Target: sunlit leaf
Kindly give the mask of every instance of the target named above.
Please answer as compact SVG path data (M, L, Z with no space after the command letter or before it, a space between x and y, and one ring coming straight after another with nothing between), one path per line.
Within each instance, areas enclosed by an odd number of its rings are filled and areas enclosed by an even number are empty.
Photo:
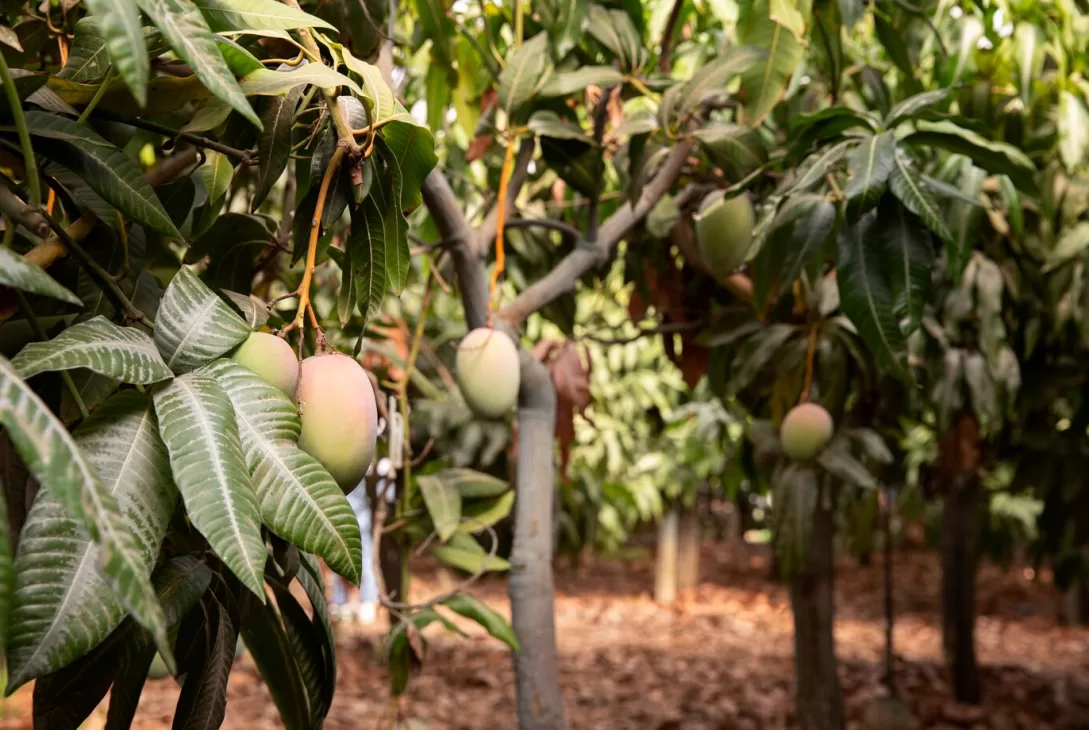
M250 327L207 287L191 270L183 266L170 282L161 302L154 334L154 340L167 365L175 372L187 372L203 365L230 350L250 334Z
M52 340L29 344L13 359L12 364L22 378L28 378L42 372L83 368L124 382L145 385L173 377L172 373L163 361L150 337L141 330L117 326L104 317L98 316L70 327Z

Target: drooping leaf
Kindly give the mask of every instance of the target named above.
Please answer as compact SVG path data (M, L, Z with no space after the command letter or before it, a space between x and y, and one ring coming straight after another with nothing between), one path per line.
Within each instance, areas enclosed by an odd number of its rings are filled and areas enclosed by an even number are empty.
M361 538L357 519L342 490L318 461L296 446L301 427L297 406L279 390L245 367L231 360L220 359L203 370L216 379L233 404L243 451L256 494L262 520L273 532L304 550L321 556L331 569L358 584L362 568Z
M9 655L10 687L16 687L33 678L55 671L97 646L123 619L127 610L99 571L100 548L94 543L88 530L72 517L53 494L42 491L30 511L22 535L16 569L12 640ZM165 448L160 440L148 397L132 390L115 395L75 432L75 441L125 516L122 528L134 536L142 576L148 580L178 496L171 480Z
M202 14L191 0L136 0L137 4L153 21L175 52L186 61L203 84L216 96L227 102L244 117L260 128L261 123L226 63Z
M1077 257L1089 247L1089 222L1082 221L1067 229L1061 234L1054 247L1049 253L1043 271L1052 271Z
M73 325L52 340L28 344L13 360L12 364L21 377L28 378L42 372L85 368L95 373L128 383L146 385L173 377L173 374L163 361L150 337L141 330L117 326L104 317L97 316L89 320Z
M904 137L901 142L907 144L936 147L967 156L978 166L995 174L1008 175L1019 189L1031 193L1035 191L1035 166L1023 151L1007 143L987 140L977 133L948 121L932 122L921 120L916 123L916 131Z
M74 36L65 66L57 73L57 77L79 82L93 83L100 81L106 74L111 64L103 20L92 14L82 18L75 24Z
M271 603L254 609L242 627L242 638L267 686L286 730L307 730L311 728L309 698L279 615Z
M893 132L884 132L865 139L847 155L849 179L843 189L844 195L851 209L857 211L865 211L877 204L885 190L889 176L895 164L896 140Z
M532 114L527 125L529 130L538 136L549 137L557 139L570 139L582 141L588 144L593 144L592 138L577 124L577 120L566 118L561 118L556 112L549 110L540 110Z
M88 126L62 116L35 111L27 111L26 118L31 134L40 138L37 147L43 155L70 169L89 185L100 197L130 218L171 238L182 238L180 234L138 167L118 149L97 134Z
M911 334L920 325L924 307L929 297L934 259L934 253L929 231L914 215L890 198L886 198L879 209L876 234L882 247L881 260L888 277L893 300L893 312L905 337Z
M227 685L235 654L238 632L226 610L219 608L210 612L209 639L201 654L198 665L188 671L180 693L172 725L173 730L209 730L221 727L225 715L227 700Z
M903 122L913 119L920 112L926 110L945 100L949 94L950 89L937 89L916 94L898 103L891 108L886 119L886 127L891 130Z
M553 72L542 86L537 94L538 98L554 98L583 92L587 87L592 85L604 88L622 83L624 79L623 74L611 66L582 66L574 70L560 71Z
M742 45L761 48L768 52L762 63L756 63L742 72L742 85L746 101L746 122L751 126L755 126L761 122L782 97L790 79L804 55L804 46L787 28L772 19L768 0L745 0L739 4L738 42ZM803 14L803 20L807 24L808 20Z
M183 266L170 282L161 302L154 333L155 344L170 368L177 373L187 372L203 365L230 350L249 335L251 329L190 270Z
M1068 90L1060 91L1056 120L1059 137L1059 151L1061 160L1068 170L1072 170L1084 160L1089 143L1089 112L1080 98Z
M394 117L398 112L396 99L393 93L378 67L374 65L358 59L346 49L341 47L345 64L349 71L360 76L363 82L362 89L362 98L370 102L369 107L373 123L377 123Z
M817 461L824 470L846 483L866 489L875 489L879 486L877 480L851 452L848 445L847 439L834 439L817 457Z
M82 305L82 299L61 285L40 267L6 247L0 245L0 285L61 300L71 304Z
M894 300L889 283L882 272L879 241L875 240L877 219L875 211L865 214L857 223L845 227L840 233L837 278L840 301L844 312L855 326L883 368L895 374L904 372L899 358L903 343L901 331L894 314Z
M677 100L676 115L685 116L697 109L708 96L725 91L730 80L737 75L746 73L766 59L768 54L767 49L754 46L742 46L732 48L701 67L683 87Z
M715 163L724 170L730 180L739 180L766 162L768 154L767 147L757 132L739 124L716 122L694 130L693 135Z
M868 113L860 112L842 105L837 105L820 109L814 113L800 115L791 121L790 135L794 143L793 148L800 153L807 151L815 144L831 140L841 136L845 131L858 127L876 133L879 126L876 120Z
M961 166L957 189L960 195L950 203L948 219L954 239L946 244L948 273L952 281L959 281L975 248L979 227L983 217L983 210L979 200L987 175L983 170L966 161Z
M290 590L286 587L276 583L272 583L286 638L308 696L312 722L315 727L320 727L330 707L334 687L330 682L336 679L325 676L326 665L321 628L312 621Z
M376 167L370 195L364 200L363 207L369 230L376 227L369 224L373 217L380 216L383 229L381 236L373 235L378 231L370 230L375 242L381 240L384 244L384 263L389 286L394 294L400 295L406 285L410 268L410 256L407 233L407 224L399 204L402 177L398 162L390 149L379 141L377 165L381 165L384 169Z
M616 56L623 70L630 73L643 67L647 59L647 55L638 31L627 13L623 10L607 9L597 4L590 4L587 31L598 41Z
M499 76L498 95L499 105L509 117L532 98L540 87L551 67L550 56L548 49L548 37L546 33L539 33L527 41L511 55Z
M264 30L292 30L302 28L327 28L335 31L334 26L323 20L289 5L271 0L194 0L194 3L204 16L213 32Z
M415 0L416 17L423 31L423 35L432 41L431 54L432 62L445 69L452 69L454 64L454 57L452 47L452 42L456 35L455 25L448 12L443 0Z
M221 201L226 194L233 176L233 166L229 158L223 154L210 150L205 153L205 163L198 168L198 173L208 195L208 204L217 208Z
M81 522L97 545L97 567L121 602L151 634L168 664L172 662L163 616L148 577L149 565L143 558L140 544L125 522L113 493L100 481L97 470L107 468L96 463L97 452L88 453L81 448L35 393L19 378L8 361L0 356L0 424L4 425L18 453L36 480L62 504L67 513ZM83 432L91 443L97 443L98 429L113 427L104 419L89 422ZM24 681L29 677L13 675L8 679Z
M284 97L276 96L267 99L261 115L263 130L258 140L259 168L251 210L256 211L284 172L290 155L292 128L295 112L304 87L298 86Z
M436 473L436 477L457 489L463 499L477 499L498 497L511 488L506 481L485 473L466 468L447 468Z
M417 479L417 484L439 539L444 542L457 530L461 519L461 498L457 488L439 478L432 476L422 476Z
M910 164L905 155L899 153L895 155L894 166L889 177L889 186L892 193L903 203L906 208L919 217L928 228L946 242L952 242L952 237L941 210L934 198L923 184L917 172Z
M773 285L778 284L780 293L787 292L808 261L833 232L837 218L837 208L823 196L812 194L790 196L770 224L765 245L753 265L754 303L762 312L767 297Z
M144 646L127 654L111 687L108 712L104 730L127 730L131 728L148 675L157 653L154 646L145 642Z
M92 17L101 23L102 35L109 53L109 61L116 69L140 107L146 105L150 67L140 20L140 13L135 0L87 0L87 7Z
M8 488L5 484L6 474L0 474L0 622L0 647L7 657L9 635L11 630L11 614L16 581L12 532L19 528L17 524L13 526L8 520L8 511L7 500Z
M360 207L352 212L352 226L347 248L352 257L352 274L354 278L355 295L365 322L377 315L385 297L387 285L387 275L385 261L386 244L385 239L386 234L382 211L368 197Z
M269 313L267 305L261 300L254 296L231 291L223 292L239 310L242 314L244 321L251 330L256 330L264 326L268 319Z
M406 214L416 209L422 202L421 188L425 179L438 162L433 134L426 128L412 121L397 121L386 124L382 129L379 138L389 147L389 156L397 160L399 171L399 181L401 209Z
M589 3L578 0L543 0L534 6L548 32L556 57L561 59L578 44L581 39L589 14Z
M433 544L428 548L428 552L435 556L439 561L447 565L472 574L487 571L504 571L509 570L510 566L509 562L497 556L492 558L470 535L455 532L450 538L446 544Z
M515 493L512 489L495 498L486 500L477 500L462 504L462 521L458 531L469 533L477 533L483 531L509 516L514 505Z
M878 39L885 49L889 57L903 76L905 90L909 93L914 94L920 90L920 85L916 76L916 69L909 53L901 27L883 13L873 13L874 27Z
M442 602L445 607L456 613L474 621L487 630L489 634L508 645L516 653L519 649L518 641L508 621L484 603L469 594L459 592Z
M266 552L261 536L258 502L246 465L231 401L216 380L206 374L188 373L175 379L153 395L160 432L168 450L175 482L182 496L191 522L204 536L226 566L263 601L263 576Z
M278 95L283 94L301 85L312 85L324 88L347 87L353 92L361 96L363 92L357 84L348 77L320 63L306 63L286 71L277 71L269 69L257 69L243 77L240 82L241 92L247 96L258 95Z
M297 573L296 578L306 594L311 606L312 622L319 631L325 662L325 675L330 688L335 687L337 674L336 651L336 638L329 615L323 574L316 558L308 553L302 552L300 556L301 570Z
M847 154L856 141L848 139L810 155L801 166L803 171L794 185L794 189L798 191L806 191L818 183L824 181L825 175L833 170Z

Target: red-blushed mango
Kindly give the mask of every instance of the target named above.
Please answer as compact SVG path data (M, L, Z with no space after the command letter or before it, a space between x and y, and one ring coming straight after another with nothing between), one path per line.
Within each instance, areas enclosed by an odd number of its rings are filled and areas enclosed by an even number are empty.
M486 327L471 330L461 342L456 355L456 375L463 396L472 409L479 415L489 418L498 418L511 410L516 402L520 384L520 368L517 347L510 337L498 330Z
M231 353L231 358L253 371L268 383L284 392L291 399L295 399L300 370L299 362L291 346L282 338L268 333L254 332Z
M377 413L374 393L368 375L354 359L341 353L311 356L302 361L297 400L302 426L298 445L322 464L346 493L354 490L364 477L374 455L377 432Z
M780 438L783 450L790 458L797 460L808 460L817 455L829 441L833 432L833 420L827 410L821 406L813 403L802 403L789 411L783 419L780 429Z
M751 201L746 193L726 200L720 193L713 193L704 202L700 210L693 219L699 250L705 266L716 279L723 280L735 271L745 260L751 247L755 215Z

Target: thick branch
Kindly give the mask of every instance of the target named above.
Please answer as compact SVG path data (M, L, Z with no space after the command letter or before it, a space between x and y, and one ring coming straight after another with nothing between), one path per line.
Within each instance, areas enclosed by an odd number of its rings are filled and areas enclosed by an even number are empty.
M574 289L576 281L588 271L601 265L607 260L610 250L641 221L675 183L694 145L693 140L682 140L676 145L659 172L644 188L636 204L626 203L610 216L601 227L597 243L579 247L562 260L554 269L527 289L499 313L500 317L515 326L520 325L528 316L562 295Z
M474 244L474 233L466 221L460 204L448 182L438 167L429 173L422 186L422 194L426 205L443 240L449 244L453 258L464 307L466 320L471 330L486 324L488 316L488 286L486 270Z
M542 228L559 232L565 236L577 242L581 241L583 237L583 233L573 226L562 221L554 219L545 219L517 218L506 221L505 228L509 229L526 228Z
M528 168L534 154L536 145L535 138L524 139L519 148L507 190L507 210L513 210L515 201L528 176ZM478 228L474 245L478 255L482 255L494 241L496 237L496 228L498 213L498 205L493 205Z

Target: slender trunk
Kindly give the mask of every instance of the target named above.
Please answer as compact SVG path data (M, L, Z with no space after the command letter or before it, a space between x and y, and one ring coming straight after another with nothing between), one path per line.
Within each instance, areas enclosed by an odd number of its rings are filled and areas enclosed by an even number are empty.
M801 730L842 730L845 726L843 698L838 676L833 633L834 607L833 588L834 582L833 545L835 526L835 501L831 486L825 479L818 497L804 566L791 582L790 590L795 631L796 699L797 720Z
M553 441L556 407L556 397L550 375L544 366L522 350L518 421L518 448L514 537L508 586L511 602L512 624L521 649L513 655L516 677L519 730L562 730L565 726L563 699L559 681L555 635L552 563L553 481L554 476Z
M942 625L945 660L955 699L960 702L978 704L981 698L981 685L974 644L976 558L978 535L979 486L977 480L970 480L945 493L941 529L942 577Z
M682 597L691 597L697 589L699 582L699 570L701 535L698 503L682 508L678 526L676 568L676 585L677 593Z
M662 515L658 530L655 585L655 601L668 604L675 602L677 587L678 528L679 522L679 508L674 504Z

